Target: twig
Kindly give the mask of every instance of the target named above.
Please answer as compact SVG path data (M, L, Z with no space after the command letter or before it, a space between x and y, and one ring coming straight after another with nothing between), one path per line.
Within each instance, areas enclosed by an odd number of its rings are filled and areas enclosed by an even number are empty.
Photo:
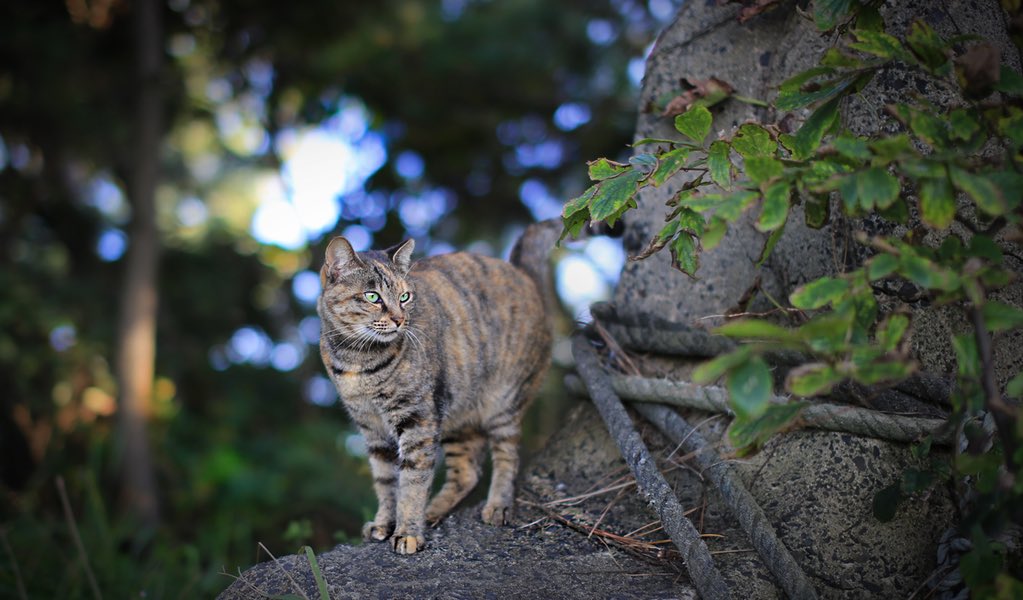
M598 320L593 320L594 329L607 346L618 365L623 372L632 375L640 375L641 373L635 364L614 338L601 324Z
M701 427L706 424L722 417L721 413L710 416L701 421L693 428L693 432L697 431ZM680 450L692 434L690 433L678 443L671 453L666 458L666 460L671 460L674 455ZM684 456L680 461L685 459Z
M969 312L971 316L982 370L982 385L985 396L985 406L994 419L1002 445L1006 469L1015 476L1019 466L1015 461L1016 445L1015 433L1018 416L1015 408L1004 402L999 391L994 370L992 343L984 321L982 310L978 305L972 305Z
M219 574L233 578L235 581L239 581L249 589L263 597L267 598L271 598L270 594L258 588L252 583L245 579L239 567L238 570L238 575L227 572L223 565L221 571Z
M262 542L258 542L258 546L271 557L275 565L282 572L292 585L297 592L306 600L310 600L305 592L297 583L288 571L283 568L276 557L270 552Z
M720 460L715 451L706 451L697 455L695 460L703 473L719 492L730 510L736 518L780 586L790 599L817 599L816 591L803 571L776 534L763 510L732 468L733 460ZM693 451L710 448L704 438L679 415L666 406L651 404L635 405L635 409L673 441L689 437L685 447Z
M602 522L613 505L617 503L623 496L627 489L621 489L618 493L606 506L591 529L590 533L587 537L592 537L593 533Z
M58 475L56 478L56 485L61 501L66 521L78 551L88 580L94 597L98 600L103 599L101 594L94 574L89 563L87 555L75 521L66 490L65 483L63 477Z
M28 600L27 594L16 557L8 541L6 529L0 528L0 542L3 546L10 559L17 589L20 600Z
M577 503L589 498L602 495L610 492L628 488L636 485L635 479L624 483L600 489L590 492L567 498L552 500L546 503L547 507L559 504L570 504Z
M686 569L700 596L707 600L731 597L730 593L705 544L689 520L683 515L684 511L659 470L621 402L611 388L610 378L599 363L597 354L583 335L577 333L573 339L573 352L579 373L591 397L622 455L632 471L645 498L661 517L665 530L675 543L684 559Z

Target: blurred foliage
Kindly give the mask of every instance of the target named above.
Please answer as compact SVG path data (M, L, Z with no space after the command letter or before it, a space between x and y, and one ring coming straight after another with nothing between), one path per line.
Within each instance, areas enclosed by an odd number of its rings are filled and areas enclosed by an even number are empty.
M1016 400L1023 396L1023 372L999 386L995 373L993 343L1014 343L1010 334L1023 328L1023 310L998 300L1000 291L1019 277L1007 260L1021 260L1015 249L1023 238L1023 77L1000 62L998 48L971 35L944 40L923 19L914 21L902 41L886 32L877 2L817 0L811 13L821 31L836 29L841 42L826 50L818 65L783 81L772 104L780 113L814 106L796 132L779 124L745 123L730 137L707 142L715 118L709 108L729 95L694 95L673 122L682 140L643 140L635 145L656 149L633 156L627 165L602 158L588 163L593 186L565 204L562 216L567 235L592 220L612 223L636 206L636 193L684 171L690 177L668 201L666 224L634 261L668 248L675 268L695 278L702 250L713 248L745 212L759 206L755 227L766 235L758 263L765 262L787 225L792 206L801 204L807 227L819 228L828 223L833 200L846 216L886 223L879 229L904 233L876 236L857 231L857 241L873 252L860 268L810 281L790 293L787 307L768 297L778 310L797 324L791 327L766 319L733 319L715 332L745 342L735 350L705 363L693 372L693 381L706 384L724 378L735 416L727 435L739 452L754 451L775 433L796 426L803 403L777 398L767 353L787 351L808 361L788 373L783 387L791 397L822 397L846 379L867 386L882 386L904 381L920 369L910 348L913 308L951 306L962 310L971 328L948 334L959 365L949 424L968 442L947 459L934 456L929 469L907 469L900 481L877 493L874 508L879 520L892 519L900 503L951 479L964 514L957 526L967 549L957 568L974 597L1016 598L1023 588L1017 535L1023 519L1023 423ZM885 110L901 127L865 137L849 132L839 115L842 101L896 63L947 89L957 89L963 100L948 108L937 108L920 95L911 102L889 104ZM930 438L914 449L919 459L929 456ZM1005 9L1020 18L1019 2L1003 2ZM909 287L913 295L891 293Z
M143 544L134 525L119 516L116 486L119 445L114 428L117 390L111 369L125 226L129 221L134 98L133 3L123 0L68 2L6 2L0 11L0 387L0 530L14 554L0 546L0 597L16 595L18 571L33 597L89 597L89 588L54 486L55 475L63 475L90 565L107 597L210 597L231 581L218 572L259 561L256 542L287 552L306 542L321 550L357 534L373 503L367 467L355 448L342 410L311 390L322 370L315 342L299 328L314 309L291 292L294 274L316 269L330 235L359 220L347 217L292 249L263 244L249 230L266 181L279 182L289 140L353 105L364 107L365 126L382 138L389 161L351 193L385 197L385 215L372 229L380 246L405 236L398 199L430 189L444 189L451 209L418 235L459 247L479 239L501 249L509 225L531 220L519 192L526 181L540 181L554 198L574 194L580 157L615 152L630 139L634 124L636 62L675 7L667 0L551 3L537 0L393 0L371 3L168 0L163 9L165 60L160 80L167 124L157 205L161 239L157 373L150 432L162 497L163 525ZM267 356L239 356L231 341L241 331L256 332L256 345L298 349L299 364L273 367ZM550 389L527 417L530 449L555 427L561 406ZM399 176L393 159L408 150L422 158L422 174ZM560 108L574 103L582 116L566 124L551 119Z

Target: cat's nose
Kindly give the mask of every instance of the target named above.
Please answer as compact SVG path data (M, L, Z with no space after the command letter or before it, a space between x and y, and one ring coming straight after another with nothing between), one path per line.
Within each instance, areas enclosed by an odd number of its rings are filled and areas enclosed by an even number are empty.
M403 316L397 315L391 315L390 317L391 321L395 324L396 327L401 327L405 320Z

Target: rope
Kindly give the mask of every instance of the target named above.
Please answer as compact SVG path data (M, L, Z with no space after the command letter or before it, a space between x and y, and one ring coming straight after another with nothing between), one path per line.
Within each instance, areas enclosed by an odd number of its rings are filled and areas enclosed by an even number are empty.
M726 599L730 597L729 591L706 546L692 523L685 517L683 509L650 454L618 397L612 390L608 376L600 364L597 354L583 335L577 333L573 338L572 348L580 376L621 453L634 476L641 492L660 517L663 527L684 558L686 569L700 596L706 600Z
M676 444L681 444L684 451L693 455L696 462L702 472L720 492L726 504L737 519L766 565L788 597L797 600L817 598L816 592L801 568L778 537L765 514L730 464L722 461L702 435L673 410L663 405L649 404L636 404L635 409Z
M945 426L947 422L941 419L911 417L881 413L873 410L844 405L812 403L808 405L801 414L802 424L820 429L850 433L905 443L917 441L930 434L935 445L952 445L954 432ZM613 375L609 377L613 391L621 397L632 401L660 403L711 412L733 414L727 403L727 393L725 389L715 386L702 386L686 382L635 376ZM584 388L575 378L568 376L565 383L572 391L581 392ZM771 402L783 404L790 400L781 396L773 396Z

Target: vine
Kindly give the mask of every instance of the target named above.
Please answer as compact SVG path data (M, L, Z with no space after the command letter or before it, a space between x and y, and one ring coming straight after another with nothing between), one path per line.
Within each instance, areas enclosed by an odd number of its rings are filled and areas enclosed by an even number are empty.
M717 333L749 342L698 367L693 380L705 384L723 377L736 418L729 430L730 441L741 451L755 450L769 435L793 425L806 402L776 404L767 353L783 350L801 353L808 361L788 373L783 388L795 398L822 397L846 379L868 386L893 385L920 370L910 351L911 312L906 306L884 312L877 295L912 283L932 306L960 306L973 330L950 338L959 367L949 423L968 440L947 465L935 458L930 470L912 470L875 497L875 515L890 520L901 500L952 477L966 504L959 529L973 544L959 564L964 581L978 597L1023 597L1018 549L1014 561L1001 543L1006 531L1023 526L1023 425L1016 400L1023 395L1023 372L1000 389L995 376L992 335L1023 328L1023 310L995 299L995 294L1016 279L1006 260L1022 261L1014 249L1023 237L1023 77L1001 63L997 47L974 36L944 39L921 19L913 23L903 41L886 32L877 2L816 0L811 14L821 30L838 29L840 42L825 52L818 65L783 82L772 104L780 113L812 106L812 112L793 133L779 124L745 123L730 137L707 141L715 120L710 107L733 96L729 86L714 86L718 93L701 97L693 92L673 122L682 139L642 139L634 146L654 149L634 155L626 165L602 157L589 163L590 188L563 206L564 235L576 235L589 220L613 224L634 207L640 189L661 186L680 172L688 179L667 202L666 224L633 260L641 260L667 248L675 268L695 278L701 253L719 244L728 228L748 211L760 207L754 226L767 235L758 263L766 261L790 220L792 206L801 205L807 227L820 228L829 222L833 202L849 218L871 216L908 229L904 236L855 234L872 255L858 269L814 280L794 290L787 300L807 318L793 327L762 319L733 320L717 329ZM896 65L924 75L937 85L960 91L961 103L944 110L922 98L887 106L887 113L902 126L900 133L858 136L841 123L840 108L849 96L859 93L883 69ZM1018 19L1022 15L1019 0L1003 0L1003 8ZM775 7L762 0L748 4L743 14ZM913 448L921 458L930 452L928 438ZM930 233L943 240L935 247L923 241ZM969 233L960 235L950 227L957 222ZM982 426L986 414L994 428Z

